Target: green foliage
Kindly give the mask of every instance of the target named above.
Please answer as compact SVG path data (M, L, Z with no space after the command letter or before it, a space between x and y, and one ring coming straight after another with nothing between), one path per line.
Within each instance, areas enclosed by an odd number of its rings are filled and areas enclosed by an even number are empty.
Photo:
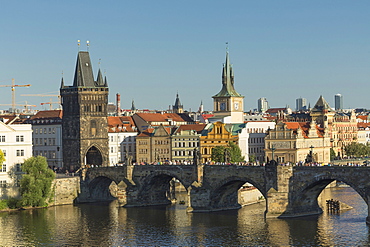
M243 162L244 160L244 156L241 155L241 151L238 145L233 142L229 142L229 147L230 151L231 161L233 163L239 162Z
M2 150L0 150L0 170L2 168L2 164L5 162L5 158L4 154Z
M330 151L330 160L334 160L334 159L336 156L336 154L333 148L331 148Z
M224 162L225 160L224 153L225 147L221 146L217 146L213 148L212 151L211 157L212 161L219 162Z
M3 210L8 208L7 200L0 200L0 210Z
M13 209L21 208L22 206L22 201L21 199L11 198L7 200L7 202L8 208Z
M254 155L249 155L249 162L253 163L256 162L256 156Z
M241 155L241 151L239 147L239 146L232 142L230 142L228 146L228 147L221 146L217 146L212 149L211 160L217 162L225 162L225 153L228 152L230 157L229 156L230 160L231 163L242 162L244 161L244 156Z
M41 206L47 206L47 200L50 196L52 182L55 177L54 172L50 169L48 167L46 158L42 156L38 156L36 157L32 157L26 160L22 166L22 171L26 173L22 177L20 184L21 193L23 206L30 206L34 207Z
M352 142L352 143L344 147L345 152L347 156L354 156L358 157L362 156L366 156L370 155L370 146L355 142Z

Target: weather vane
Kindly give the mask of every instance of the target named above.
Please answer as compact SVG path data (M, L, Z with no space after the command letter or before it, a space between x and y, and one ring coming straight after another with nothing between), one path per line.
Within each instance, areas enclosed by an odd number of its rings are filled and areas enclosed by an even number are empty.
M90 43L87 39L86 43L87 47L87 52L89 49L89 45Z
M77 40L78 44L78 51L80 51L80 40Z

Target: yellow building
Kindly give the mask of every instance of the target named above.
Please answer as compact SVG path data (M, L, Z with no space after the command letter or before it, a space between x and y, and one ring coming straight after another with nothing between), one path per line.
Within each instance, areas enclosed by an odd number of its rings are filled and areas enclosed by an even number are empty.
M238 140L238 135L234 135L225 128L225 124L221 122L216 122L212 124L210 124L204 129L201 137L200 138L200 145L201 159L202 163L205 163L211 161L211 159L212 149L217 146L228 146L229 142L232 141L237 144Z

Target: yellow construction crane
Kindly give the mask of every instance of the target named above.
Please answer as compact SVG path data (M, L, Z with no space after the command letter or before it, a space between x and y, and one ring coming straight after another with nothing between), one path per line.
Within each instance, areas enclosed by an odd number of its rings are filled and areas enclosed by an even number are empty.
M52 110L52 104L59 104L60 106L61 102L60 98L61 98L59 94L21 94L21 96L28 96L45 97L58 97L58 102L52 102L52 99L50 99L50 102L42 103L40 104L42 105L46 104L50 104L50 110Z
M27 104L16 104L13 106L13 104L0 104L1 105L12 105L12 107L19 106L21 106L25 107L25 111L28 112L28 107L36 107L36 105L32 105L25 103Z
M12 111L16 110L15 109L15 87L30 87L31 85L32 84L19 85L15 85L15 81L13 77L12 80L12 85L0 85L0 87L11 87L12 95Z
M57 104L60 105L60 104L59 100L58 102L53 102L50 98L50 101L48 102L44 102L39 104L42 105L49 104L50 106L50 110L52 110L52 106L53 104Z

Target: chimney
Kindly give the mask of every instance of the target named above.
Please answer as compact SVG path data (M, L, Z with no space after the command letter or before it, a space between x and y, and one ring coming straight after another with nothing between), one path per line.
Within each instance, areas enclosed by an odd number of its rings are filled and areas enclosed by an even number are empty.
M120 104L121 104L120 94L118 92L116 95L116 106L117 116L121 116L121 108Z

